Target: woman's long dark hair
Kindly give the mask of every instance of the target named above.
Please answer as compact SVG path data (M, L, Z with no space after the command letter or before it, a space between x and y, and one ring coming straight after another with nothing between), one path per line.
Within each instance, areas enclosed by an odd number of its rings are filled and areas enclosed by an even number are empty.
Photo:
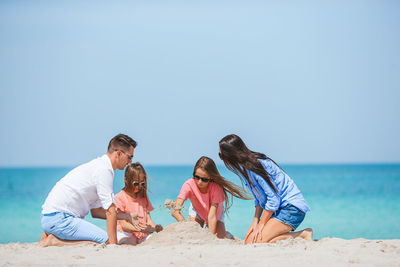
M232 205L233 199L232 195L237 198L248 200L251 199L245 191L243 191L241 187L233 183L228 181L222 176L220 174L213 160L210 158L203 156L196 162L193 173L194 176L197 169L201 169L209 175L213 182L221 186L223 190L225 199L225 213ZM228 192L232 196L229 198Z
M234 134L230 134L221 139L219 143L220 152L219 155L228 169L229 169L239 176L240 179L246 179L249 184L252 184L249 179L247 171L251 171L261 176L276 193L278 193L277 189L271 181L271 177L261 164L259 159L268 159L275 163L279 167L275 162L264 154L256 152L249 150L243 141L240 137Z

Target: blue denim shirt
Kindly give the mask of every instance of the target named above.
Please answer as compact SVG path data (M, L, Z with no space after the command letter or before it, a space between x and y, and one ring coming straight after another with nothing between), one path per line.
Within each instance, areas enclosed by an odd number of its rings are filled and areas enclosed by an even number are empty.
M263 177L249 170L248 174L251 185L244 179L246 185L253 195L255 199L255 206L260 206L265 209L274 212L280 208L290 204L296 207L305 213L310 210L303 196L298 188L291 178L288 175L269 159L259 159L264 168L271 177L271 181L275 186L278 192L277 194L268 184Z

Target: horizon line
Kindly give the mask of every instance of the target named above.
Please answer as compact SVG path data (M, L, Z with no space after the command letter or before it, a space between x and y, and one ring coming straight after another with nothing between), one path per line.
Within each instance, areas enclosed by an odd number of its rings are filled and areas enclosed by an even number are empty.
M353 165L400 165L400 162L310 162L308 163L278 163L279 165L286 166L317 166L315 165L322 166L330 166L341 165L346 166ZM0 165L0 169L28 169L49 168L74 168L82 164L78 164L76 165ZM186 163L178 164L146 164L145 167L193 167L195 163L191 164ZM223 164L215 164L218 166L226 166Z

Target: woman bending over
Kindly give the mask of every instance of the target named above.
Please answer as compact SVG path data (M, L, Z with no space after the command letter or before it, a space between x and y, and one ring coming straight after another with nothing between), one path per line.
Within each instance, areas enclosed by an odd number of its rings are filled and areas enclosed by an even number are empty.
M255 212L253 221L245 236L245 244L259 242L273 242L291 237L300 237L308 240L312 240L312 229L308 228L298 232L292 232L298 227L305 217L305 213L310 210L299 189L290 177L271 159L263 154L249 150L245 144L239 136L232 134L223 138L219 143L219 157L223 160L226 167L238 175L244 182L247 187L252 193L255 199Z

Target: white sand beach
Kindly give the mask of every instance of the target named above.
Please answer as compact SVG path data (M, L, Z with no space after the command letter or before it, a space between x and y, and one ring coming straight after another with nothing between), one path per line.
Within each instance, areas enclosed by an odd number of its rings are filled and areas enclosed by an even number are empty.
M136 246L98 245L82 245L63 247L49 247L45 248L33 243L22 244L14 243L0 245L0 266L35 266L39 265L70 266L86 266L90 265L105 266L240 266L390 266L400 266L400 240L375 240L359 239L347 240L336 238L325 238L318 241L306 241L302 239L294 239L279 241L275 244L261 244L243 245L242 240L220 240L213 236L208 230L202 229L196 223L190 222L172 224L140 245Z

